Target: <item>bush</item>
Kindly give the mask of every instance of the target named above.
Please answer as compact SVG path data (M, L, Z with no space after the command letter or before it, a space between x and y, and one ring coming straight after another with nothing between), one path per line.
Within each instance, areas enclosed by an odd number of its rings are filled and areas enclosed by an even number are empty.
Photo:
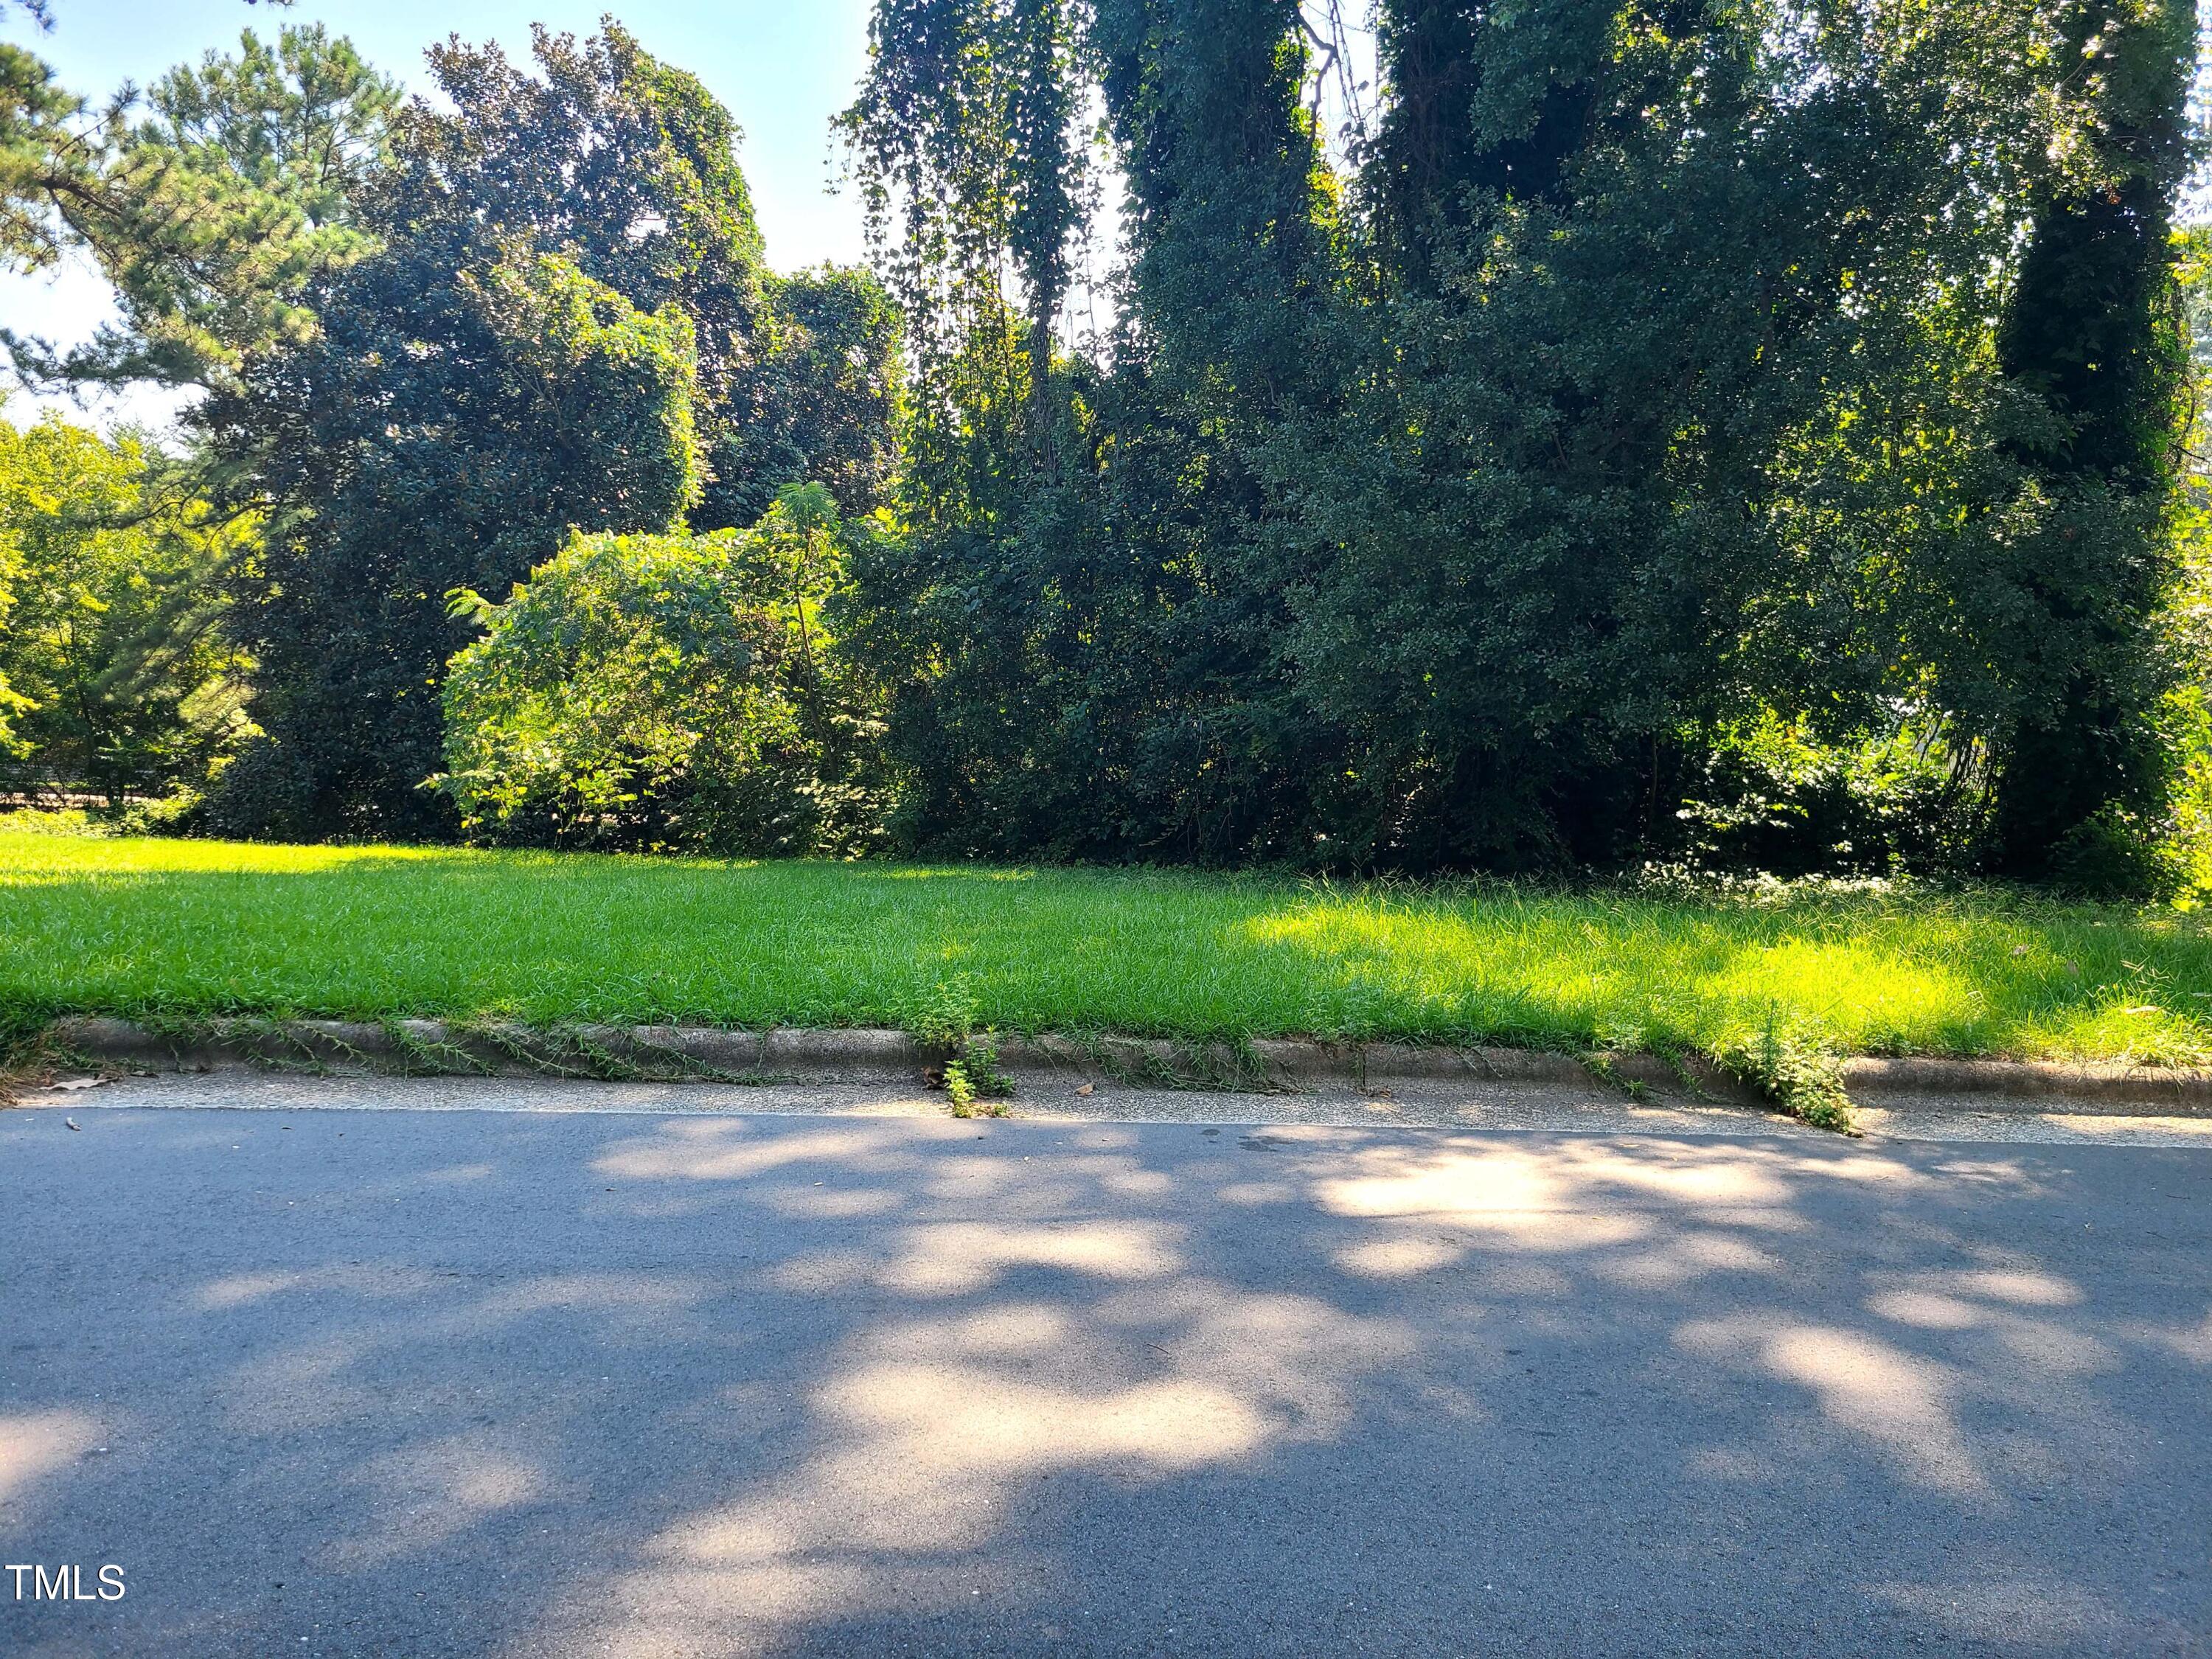
M847 854L866 850L880 839L878 726L871 689L839 653L822 620L824 603L843 583L847 548L858 530L842 522L824 487L791 485L751 530L701 534L579 536L498 605L465 590L453 596L456 612L477 617L486 631L451 661L445 693L447 770L432 781L454 800L471 836L508 843L719 854Z
M95 836L105 833L103 826L82 808L51 809L28 806L15 808L0 808L0 832L71 836Z
M1707 735L1705 753L1676 818L1680 827L1677 845L1662 848L1698 872L1759 872L1790 879L1808 876L1859 877L1960 872L1972 866L1985 833L1988 797L1972 754L1961 757L1936 732L1908 727L1890 738L1844 745L1823 744L1771 714Z
M205 833L209 826L205 799L200 791L182 787L163 798L131 803L105 817L109 832L116 835L190 836Z

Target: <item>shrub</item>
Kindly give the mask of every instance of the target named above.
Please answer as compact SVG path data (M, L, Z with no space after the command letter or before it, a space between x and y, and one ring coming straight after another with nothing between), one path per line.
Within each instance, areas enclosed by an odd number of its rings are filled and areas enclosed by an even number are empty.
M858 530L842 522L824 487L791 485L752 529L704 534L578 536L497 605L465 589L452 596L456 613L476 616L486 631L452 659L445 691L447 770L431 781L454 799L471 835L505 842L727 854L849 853L865 850L879 837L878 726L871 690L823 628L823 605L842 582L847 548Z
M1852 877L1958 872L1972 866L1984 835L1988 800L1973 745L1960 752L1940 725L1915 721L1889 737L1841 744L1826 744L1770 713L1751 721L1696 735L1692 748L1704 751L1678 813L1675 844L1660 848L1698 871L1758 872L1790 878L1812 875Z

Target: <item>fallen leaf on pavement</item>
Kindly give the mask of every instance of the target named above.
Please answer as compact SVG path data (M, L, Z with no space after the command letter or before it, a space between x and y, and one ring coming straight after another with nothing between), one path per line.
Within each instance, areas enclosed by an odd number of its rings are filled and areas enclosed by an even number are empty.
M1079 1097L1090 1097L1095 1092L1095 1085L1085 1083L1078 1087L1075 1091Z

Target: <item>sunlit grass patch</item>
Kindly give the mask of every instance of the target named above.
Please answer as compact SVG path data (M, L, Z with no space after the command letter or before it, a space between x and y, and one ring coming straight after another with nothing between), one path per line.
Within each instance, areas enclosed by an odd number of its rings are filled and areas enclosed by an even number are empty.
M1704 897L1511 887L1328 884L1171 872L662 860L382 847L293 847L0 832L0 1001L16 1012L524 1018L533 1023L686 1021L745 1026L897 1024L957 983L980 1025L1206 1038L1291 1034L1550 1047L1748 1052L1776 1034L1837 1052L2103 1058L2167 1065L2212 1061L2212 936L2201 919L1972 893L1811 890Z

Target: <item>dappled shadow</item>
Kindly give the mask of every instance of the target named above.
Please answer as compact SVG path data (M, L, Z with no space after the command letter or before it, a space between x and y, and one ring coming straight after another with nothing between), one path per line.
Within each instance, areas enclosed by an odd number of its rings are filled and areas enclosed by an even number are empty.
M116 1114L56 1137L51 1113L0 1118L11 1191L0 1247L47 1263L50 1325L13 1354L0 1413L0 1543L127 1560L143 1594L113 1609L0 1627L61 1650L103 1618L137 1650L661 1655L758 1651L1898 1651L1915 1641L2002 1652L2197 1651L2212 1624L2212 1455L2201 1421L2212 1348L2203 1153L1350 1131L890 1121Z

